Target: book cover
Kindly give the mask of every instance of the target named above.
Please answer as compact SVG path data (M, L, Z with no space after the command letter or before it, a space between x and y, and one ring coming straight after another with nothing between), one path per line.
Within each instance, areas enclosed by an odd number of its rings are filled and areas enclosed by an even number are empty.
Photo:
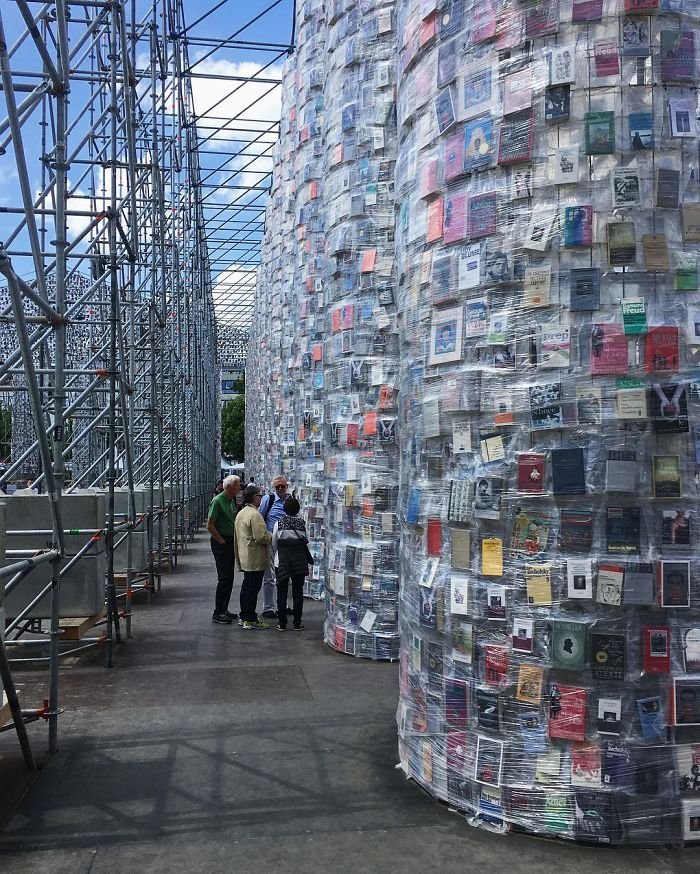
M636 262L636 230L634 222L626 221L616 221L606 224L608 259L610 266L617 267L630 266Z
M587 112L584 118L584 126L586 155L601 155L615 153L615 116L613 111L604 111L602 112Z
M681 631L681 640L684 663L686 673L700 673L700 626L684 626Z
M686 201L681 204L681 234L684 242L700 242L700 204Z
M670 97L668 103L669 112L670 130L671 137L678 138L692 138L696 136L697 130L697 126L695 104L695 99L687 97ZM678 176L678 171L666 171L676 173Z
M674 498L681 497L682 492L681 481L680 459L679 455L653 455L652 460L652 495L656 498Z
M448 512L447 516L448 522L468 522L470 517L470 513L472 502L472 484L466 480L452 480L450 483L450 489L448 505Z
M598 744L590 743L572 744L571 755L571 786L601 787L602 783L601 764L601 749Z
M671 645L670 628L665 625L644 625L641 630L643 646L643 669L645 673L668 674L670 670L670 659Z
M607 454L606 471L606 487L608 492L634 492L636 488L637 474L637 467L636 452L632 450L609 450Z
M530 108L532 100L532 81L530 69L527 67L504 77L503 82L503 115L510 115Z
M611 173L611 182L612 188L613 206L619 208L623 208L641 205L641 189L638 169L615 168Z
M468 616L470 611L469 592L469 582L467 578L453 575L450 579L450 611L452 615Z
M554 619L552 623L552 667L573 671L582 671L586 664L586 634L587 626L586 622L570 621Z
M487 298L483 297L468 300L465 305L465 337L472 337L482 336L486 334L489 322L488 315L488 307Z
M573 0L572 7L572 23L578 23L594 21L599 21L602 19L603 5L603 0Z
M658 326L650 326L645 337L645 360L644 365L647 373L654 372L674 371L678 369L679 363L679 326L667 325Z
M571 111L571 97L569 84L560 84L558 85L550 85L545 90L545 101L544 105L546 122L558 124L569 120Z
M678 791L683 794L692 794L700 792L700 744L680 744L674 747L674 755L676 767L677 785ZM700 815L700 807L697 814Z
M489 688L481 687L477 687L475 691L475 695L477 711L477 719L479 727L488 730L498 732L500 729L500 720L499 709L500 699L498 691Z
M574 206L566 207L564 213L564 247L571 248L591 247L593 240L593 208L589 205L584 206Z
M561 750L557 747L551 747L537 756L536 766L535 781L540 784L555 786L561 785L560 770L561 772Z
M545 831L561 836L571 834L573 830L573 800L570 794L563 792L548 792L545 796L543 818Z
M426 242L433 242L442 238L443 230L444 202L442 198L433 199L427 206L427 215Z
M463 354L463 341L462 337L464 320L464 310L462 306L433 312L431 324L429 364L435 365L462 360Z
M598 705L597 728L599 734L610 736L619 736L621 733L621 724L622 702L620 697L604 697L598 699Z
M653 114L649 112L630 112L628 119L630 142L631 148L635 151L640 151L654 148L653 121Z
M488 584L486 588L487 604L487 618L492 621L505 622L507 614L507 590L505 586L494 584Z
M555 739L581 741L585 741L586 699L587 692L585 688L551 683L549 693L549 737Z
M576 53L574 45L560 45L552 47L549 53L549 79L550 85L554 85L575 82L575 55Z
M489 110L492 99L492 72L490 67L472 72L464 77L463 84L462 117L468 119Z
M444 653L442 644L433 641L429 641L424 651L426 654L426 660L425 671L427 675L429 689L434 692L438 691L442 691L444 678L443 674L444 670Z
M481 573L485 576L494 576L499 577L503 575L503 544L501 539L496 537L487 537L481 539Z
M455 121L455 115L454 102L451 88L447 87L436 96L434 101L434 105L439 131L442 135Z
M630 789L633 783L633 766L630 747L623 743L606 741L603 746L602 764L603 768L603 785L616 789Z
M484 238L497 232L497 216L498 196L497 192L487 192L469 198L468 205L468 220L469 238L473 240Z
M625 677L625 636L620 634L596 632L591 634L591 668L593 677L599 680L610 680L623 681Z
M464 145L464 133L461 131L446 138L443 151L443 168L444 182L449 183L463 175L464 171L463 151ZM427 196L433 194L436 189L426 185L426 194L421 196ZM437 166L439 162L434 159L428 166L433 164ZM421 190L422 192L424 187L422 184Z
M501 778L504 746L503 741L484 736L478 734L475 762L475 774L474 778L477 782L498 787L501 783Z
M641 534L641 514L639 506L609 506L606 511L606 549L608 553L619 555L636 555L640 554Z
M628 342L621 325L610 323L594 323L591 327L591 375L620 375L628 372Z
M556 149L553 158L553 181L555 185L563 185L577 183L579 180L580 162L579 157L579 146L565 147Z
M545 468L545 458L544 454L538 453L520 453L518 457L517 480L517 488L518 492L530 494L538 494L542 493L544 488Z
M691 530L691 517L689 512L682 508L674 508L661 511L661 539L662 551L667 552L679 551L687 552L692 545Z
M620 70L619 51L617 38L611 39L599 40L594 43L594 53L595 73L596 77L601 78L619 75Z
M467 235L467 212L468 196L466 192L461 191L450 194L446 194L444 200L443 240L445 244L450 244L464 240Z
M492 121L490 116L483 116L468 122L465 127L464 136L463 169L467 172L486 165L490 162L492 151L491 147L492 129Z
M531 111L514 117L504 118L501 123L499 135L498 160L499 165L508 165L530 161L532 154L533 122L533 116Z
M655 179L655 205L660 208L677 209L679 204L680 171L662 168L657 168Z
M486 644L484 647L484 679L487 685L494 686L503 686L508 682L509 651L506 646L495 644Z
M614 818L612 794L605 792L579 789L575 793L574 819L575 823L574 832L576 839L583 842L604 843L610 843L613 836Z
M671 700L671 724L677 726L700 726L700 678L691 676L673 677L673 692Z
M540 430L558 429L563 427L563 413L561 403L561 383L546 383L541 385L530 386L529 393L531 426L533 431Z
M592 584L592 563L591 559L581 559L577 560L568 558L566 562L567 578L567 597L570 599L592 599L593 595Z
M455 664L463 663L471 666L473 658L473 628L472 624L458 620L453 619L451 623L452 643L452 658Z
M442 257L435 257L432 262L430 291L431 293L431 301L434 306L439 306L446 303L454 301L456 296L456 286L452 279L453 271L453 261L451 255L447 255Z
M437 84L438 88L442 88L450 83L455 77L457 61L457 43L455 39L450 41L441 43L438 49L437 72Z
M476 482L474 494L474 515L479 518L496 520L500 518L501 508L501 504L503 493L504 483L503 479L496 477L480 477Z
M436 159L427 162L421 169L419 187L419 196L424 199L429 197L436 193L439 189L438 182L438 177L439 163Z
M468 696L469 686L467 682L463 680L451 678L446 678L444 682L445 706L445 719L447 724L452 727L458 729L466 729L468 722Z
M681 801L682 812L683 838L685 842L694 842L700 840L700 802L686 798Z
M581 383L576 386L576 407L577 421L579 425L597 425L601 424L601 416L602 394L600 386Z
M544 0L533 6L527 7L525 14L525 34L528 39L532 39L536 37L542 37L555 34L559 26L559 0Z
M598 565L597 587L597 602L614 606L620 606L622 602L622 596L625 572L624 566L605 562Z
M662 82L693 82L695 69L694 44L694 32L690 30L661 30L660 37L661 78Z
M585 473L584 452L583 448L556 448L551 451L552 480L553 492L556 495L564 495L585 494L586 490Z
M534 623L532 619L515 617L513 623L511 642L513 652L532 653L533 649L533 637Z
M648 392L648 416L652 420L655 433L673 434L689 432L686 383L682 382L665 383L653 382Z
M496 14L496 5L495 0L487 0L471 9L471 37L473 45L477 45L495 36L497 19Z
M541 700L543 677L543 669L537 666L521 664L519 667L516 691L516 699L524 703L534 705L539 705Z
M481 245L478 243L466 245L460 248L458 259L458 286L461 291L478 287L480 282L481 250Z
M656 234L646 234L642 235L642 247L644 259L644 269L648 272L667 272L670 268L670 263L668 243L668 239L665 233L658 233Z
M622 30L622 55L628 57L645 57L651 54L650 31L650 23L648 18L629 15L625 15L623 19Z
M600 307L600 268L573 268L570 272L570 300L569 305L572 312L594 311Z
M551 571L551 563L525 563L525 578L528 604L532 606L551 606L552 602Z
M660 560L658 564L659 584L660 606L664 608L690 608L690 561L680 561Z
M516 511L510 545L510 551L513 556L533 556L546 551L550 524L550 517L548 511L541 511L533 508L517 507Z
M539 710L527 710L519 709L517 714L518 718L518 725L523 751L526 755L538 755L547 751L547 741L545 731L545 726L543 716Z
M523 305L529 308L547 307L550 302L551 270L551 265L547 265L534 267L530 266L525 269L523 285Z
M616 414L619 419L626 419L639 420L647 418L647 403L646 386L644 381L635 377L619 377L615 379L616 399Z

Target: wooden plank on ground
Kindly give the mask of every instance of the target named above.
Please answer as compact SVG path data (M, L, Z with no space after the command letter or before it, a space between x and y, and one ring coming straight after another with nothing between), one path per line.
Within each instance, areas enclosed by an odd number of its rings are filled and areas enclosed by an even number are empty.
M63 632L60 638L61 641L75 641L79 640L101 619L106 615L106 609L104 606L98 613L91 617L87 617L65 618L60 620L59 627Z

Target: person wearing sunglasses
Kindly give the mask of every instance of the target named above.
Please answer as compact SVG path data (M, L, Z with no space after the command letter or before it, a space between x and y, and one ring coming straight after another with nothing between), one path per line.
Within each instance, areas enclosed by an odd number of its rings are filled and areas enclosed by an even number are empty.
M284 503L288 495L288 481L283 475L278 475L272 481L273 491L263 497L260 506L260 511L268 531L272 535L275 525L285 514ZM263 618L270 619L278 618L276 610L277 592L276 577L274 565L274 551L270 548L269 563L265 571L262 587L263 599Z

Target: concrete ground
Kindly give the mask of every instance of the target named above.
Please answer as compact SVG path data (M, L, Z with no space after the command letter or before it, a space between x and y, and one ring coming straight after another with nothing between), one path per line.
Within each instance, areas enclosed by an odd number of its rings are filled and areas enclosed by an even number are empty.
M587 847L515 835L499 836L470 828L464 819L429 797L396 770L397 665L360 661L332 652L322 644L322 606L306 602L304 632L244 632L238 627L210 624L215 576L206 536L200 534L151 606L137 604L133 639L119 648L116 668L106 671L97 653L63 669L59 753L39 772L0 835L0 871L10 874L82 874L210 872L359 872L502 872L530 874L534 871L596 872L700 872L700 853L693 850L650 852ZM11 806L29 782L19 764L15 734L0 735L0 813ZM38 754L46 747L46 726L34 724L28 730ZM26 670L17 676L29 704L37 678Z

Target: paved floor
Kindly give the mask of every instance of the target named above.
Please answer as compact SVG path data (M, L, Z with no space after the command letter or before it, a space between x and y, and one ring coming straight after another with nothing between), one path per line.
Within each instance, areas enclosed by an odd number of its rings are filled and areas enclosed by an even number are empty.
M463 819L432 800L395 769L397 666L357 661L330 651L321 644L322 607L307 601L304 633L244 632L238 627L212 626L213 565L206 538L200 534L152 606L138 605L133 639L119 649L116 668L106 672L97 656L63 669L61 751L41 770L0 837L0 871L10 874L82 874L210 872L375 872L534 872L700 872L700 851L629 851L584 847L512 835L503 837L470 828ZM0 793L6 806L23 785L14 735L0 735ZM45 726L29 727L36 750L46 747ZM35 679L25 671L20 677L27 701Z

